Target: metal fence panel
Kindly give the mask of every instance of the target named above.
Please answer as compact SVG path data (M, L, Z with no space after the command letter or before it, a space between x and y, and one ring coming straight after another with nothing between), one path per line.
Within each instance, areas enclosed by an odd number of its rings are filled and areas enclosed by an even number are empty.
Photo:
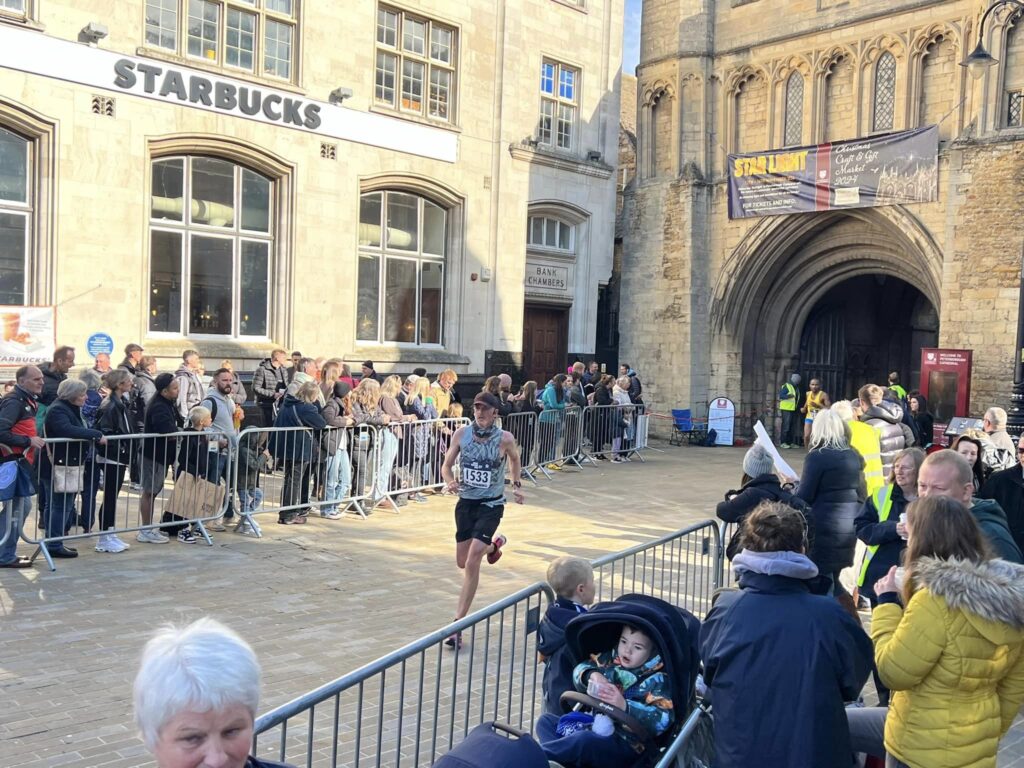
M644 406L635 404L625 405L606 405L589 406L584 410L583 429L586 439L588 458L602 460L610 457L614 460L621 460L634 456L643 461L642 451L648 448L649 421L650 417Z
M512 434L516 441L523 471L527 477L535 483L538 470L539 442L539 429L538 414L532 411L527 412L513 413L502 418L502 428Z
M37 491L35 498L38 515L28 514L22 533L23 540L38 547L32 558L42 555L52 571L56 569L49 550L77 540L99 537L101 546L106 536L163 528L176 529L191 526L212 546L207 524L222 518L230 498L228 480L233 472L234 447L231 435L207 429L169 434L139 434L105 437L102 442L48 437L46 450L40 451L33 466ZM185 473L211 485L182 482ZM196 507L208 507L196 515ZM174 515L188 509L188 515Z

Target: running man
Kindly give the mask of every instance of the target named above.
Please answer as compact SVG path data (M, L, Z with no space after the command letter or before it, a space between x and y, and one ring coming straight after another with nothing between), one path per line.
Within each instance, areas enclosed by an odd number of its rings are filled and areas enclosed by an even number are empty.
M507 542L506 536L494 536L503 516L505 497L506 459L509 465L515 502L521 505L524 501L520 480L521 464L515 439L511 433L497 428L495 424L500 402L493 394L482 392L473 399L474 420L472 424L461 427L454 433L442 467L442 477L448 490L460 496L455 509L456 537L456 563L463 572L463 583L459 597L455 619L464 618L468 613L478 587L481 562L484 557L493 565L502 555L502 548ZM462 644L461 632L446 639L446 645L458 649ZM455 481L453 468L457 458L460 464L461 480Z
M811 430L815 415L820 411L829 408L831 404L828 394L821 390L820 379L812 378L809 383L810 388L807 392L804 406L800 409L804 416L804 433L803 438L805 447L809 447Z

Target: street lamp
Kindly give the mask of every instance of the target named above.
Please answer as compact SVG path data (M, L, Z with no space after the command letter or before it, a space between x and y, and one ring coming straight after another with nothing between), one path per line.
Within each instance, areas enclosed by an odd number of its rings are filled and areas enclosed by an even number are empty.
M985 10L978 28L978 42L974 49L959 65L968 69L969 73L974 80L980 80L991 66L997 64L997 60L986 50L983 43L984 37L985 23L993 11L1004 6L1010 6L1019 10L1024 10L1024 3L1020 0L997 0Z
M1014 357L1014 380L1008 417L1007 429L1008 433L1018 438L1024 433L1024 290L1022 290L1019 297L1018 320ZM985 24L991 14L998 8L1009 6L1019 11L1024 11L1024 0L996 0L986 10L981 19L978 29L978 42L974 49L959 65L966 67L973 80L981 80L990 67L997 64L997 60L985 49L983 42L985 38ZM1024 289L1024 264L1022 263L1021 285Z

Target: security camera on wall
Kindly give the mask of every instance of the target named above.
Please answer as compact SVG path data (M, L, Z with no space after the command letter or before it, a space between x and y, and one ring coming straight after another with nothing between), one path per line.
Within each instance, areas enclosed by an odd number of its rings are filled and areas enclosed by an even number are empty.
M329 98L329 102L334 105L342 105L345 100L353 96L353 92L351 88L343 87L339 87L330 92Z
M109 33L108 29L105 25L95 22L89 22L81 31L79 35L80 40L91 45L96 45L98 41L107 37Z

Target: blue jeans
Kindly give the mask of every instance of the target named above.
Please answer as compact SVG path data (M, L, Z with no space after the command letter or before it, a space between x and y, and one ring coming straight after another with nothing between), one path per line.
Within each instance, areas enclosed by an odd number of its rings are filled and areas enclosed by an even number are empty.
M590 730L580 731L565 737L558 736L556 729L559 717L553 714L544 714L537 720L536 727L537 739L548 759L555 761L568 768L628 768L638 762L641 756L622 740L616 736L600 736Z
M17 559L16 550L24 521L30 512L32 496L20 496L1 504L2 512L0 512L0 539L7 536L0 548L0 563L5 564L12 562ZM8 517L13 513L13 521L9 521ZM11 527L8 533L9 523Z
M258 510L263 503L264 493L261 488L257 487L252 489L243 489L239 491L240 498L240 502L244 511L249 512L254 512Z
M44 475L42 479L43 493L47 499L47 514L46 535L47 539L64 537L70 527L75 508L75 500L78 493L58 493L53 490L52 476ZM62 547L63 543L54 543L53 547Z
M325 501L330 502L321 511L325 513L335 511L338 506L338 502L348 497L351 489L351 464L347 450L339 450L333 455L329 457L327 463L325 487Z
M378 499L388 494L391 474L399 448L398 440L395 434L389 429L382 429L379 433L379 440L376 449L378 453L374 484L373 498Z

